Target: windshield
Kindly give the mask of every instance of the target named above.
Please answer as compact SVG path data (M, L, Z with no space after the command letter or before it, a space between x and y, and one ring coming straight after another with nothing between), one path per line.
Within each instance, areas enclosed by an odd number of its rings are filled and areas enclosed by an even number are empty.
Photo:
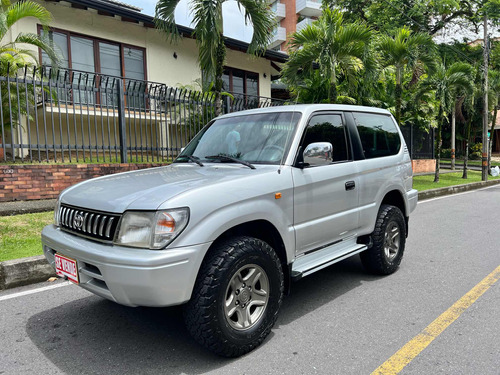
M301 116L299 112L274 112L276 113L253 114L222 119L218 119L198 133L174 162L190 162L193 158L203 162L231 162L230 158L257 164L279 164L286 156L295 130Z

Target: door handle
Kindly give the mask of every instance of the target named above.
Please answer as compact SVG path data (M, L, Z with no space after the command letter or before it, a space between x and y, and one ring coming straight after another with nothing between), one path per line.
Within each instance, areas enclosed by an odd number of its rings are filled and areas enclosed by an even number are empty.
M355 188L355 182L353 181L347 181L345 184L345 190L347 191L356 189Z

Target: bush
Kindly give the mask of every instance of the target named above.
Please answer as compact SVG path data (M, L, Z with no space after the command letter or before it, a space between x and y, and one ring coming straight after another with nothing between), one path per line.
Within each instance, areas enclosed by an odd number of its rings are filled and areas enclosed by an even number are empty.
M471 152L469 156L469 159L472 160L480 160L482 157L482 152Z
M482 154L482 143L476 143L472 145L469 148L471 154L473 153L480 152L478 153Z
M441 158L443 158L450 159L451 157L451 149L441 149Z

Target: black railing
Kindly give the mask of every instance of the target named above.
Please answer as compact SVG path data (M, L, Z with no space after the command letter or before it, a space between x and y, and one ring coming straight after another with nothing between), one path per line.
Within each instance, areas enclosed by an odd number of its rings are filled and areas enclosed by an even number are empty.
M61 162L167 162L172 160L195 134L215 116L214 94L179 88L175 88L159 83L64 69L35 68L20 70L8 76L0 76L0 151L4 151L0 162L32 161ZM282 100L237 94L223 95L223 113L284 104Z
M434 132L434 128L431 128L427 131L419 128L412 125L406 125L401 127L401 130L405 139L405 141L409 149L410 155L412 159L434 159L435 157L434 140L435 142Z

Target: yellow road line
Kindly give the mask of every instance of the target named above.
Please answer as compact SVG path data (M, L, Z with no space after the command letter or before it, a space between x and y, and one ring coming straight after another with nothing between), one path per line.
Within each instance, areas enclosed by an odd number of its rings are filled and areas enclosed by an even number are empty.
M438 336L483 294L496 282L500 279L500 265L497 268L466 294L416 336L373 372L372 375L382 375L397 374L417 356Z

